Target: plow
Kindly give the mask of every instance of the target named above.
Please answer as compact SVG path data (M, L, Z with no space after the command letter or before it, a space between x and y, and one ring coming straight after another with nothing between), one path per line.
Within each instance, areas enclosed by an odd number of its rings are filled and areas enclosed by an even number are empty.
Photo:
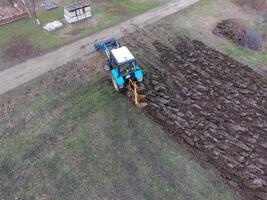
M143 84L137 83L134 81L131 80L131 78L128 82L127 87L127 95L136 106L140 108L143 108L148 105L147 104L145 100L145 96L146 97L143 92L144 92L145 88Z
M104 69L110 72L111 79L114 87L116 91L121 92L125 92L126 90L127 95L137 107L142 108L146 106L145 97L143 93L145 89L143 83L143 72L137 60L126 46L121 46L119 42L114 38L109 39L95 43L94 47L95 47L96 51L104 53L107 59L104 63Z

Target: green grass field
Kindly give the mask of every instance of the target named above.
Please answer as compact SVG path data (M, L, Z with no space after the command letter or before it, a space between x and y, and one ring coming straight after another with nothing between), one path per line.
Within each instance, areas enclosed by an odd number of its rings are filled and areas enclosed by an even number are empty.
M164 0L156 0L152 1L134 0L136 1L130 0L122 0L124 1L118 0L111 0L112 3L116 5L120 6L130 14L128 15L135 15L139 13L143 12L154 7L158 6L163 3L165 3L168 1Z
M116 0L99 2L92 4L92 13L93 17L89 20L70 25L64 22L63 10L65 6L72 2L71 0L64 0L58 9L47 11L40 9L38 10L37 15L42 25L55 20L61 20L64 24L64 28L55 32L47 32L37 25L34 19L29 19L29 18L21 20L8 24L0 26L0 71L15 63L9 63L5 62L2 55L4 50L8 45L12 37L20 37L22 36L29 40L30 43L39 48L46 51L50 49L67 43L79 38L84 37L91 33L95 32L117 23L132 16L136 15L164 3L170 0L135 1L135 0L120 1Z
M150 119L140 110L132 105L124 95L115 93L108 76L92 71L90 65L78 73L79 66L71 65L63 67L55 72L51 72L0 98L2 116L0 120L0 196L5 199L123 199L144 199L219 200L231 200L235 199L231 190L216 176L212 170L202 168L186 151L183 147L173 142L161 128Z

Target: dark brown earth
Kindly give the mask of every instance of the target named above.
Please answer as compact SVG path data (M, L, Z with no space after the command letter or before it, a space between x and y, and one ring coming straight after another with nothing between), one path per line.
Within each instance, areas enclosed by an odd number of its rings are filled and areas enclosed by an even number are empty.
M262 32L255 29L254 27L250 26L243 21L238 19L227 19L218 23L214 29L213 28L213 33L217 36L223 37L231 41L236 44L252 50L256 50L258 51L262 49L264 41L265 36Z
M227 19L222 21L217 24L213 31L214 34L221 37L225 37L226 39L230 40L239 45L244 46L246 45L246 39L245 41L246 31L246 27L245 23L238 19Z
M34 56L37 56L41 54L41 52L40 48L36 47L33 45L32 45L30 41L23 37L13 36L10 41L6 48L4 49L3 54L3 58L5 61L12 62L16 61L17 62L23 61L30 58Z
M267 114L266 110L267 84L266 79L248 67L219 52L207 47L202 42L188 39L180 40L164 35L150 43L141 39L137 42L133 36L132 41L127 41L129 45L134 44L145 52L152 51L153 55L143 57L141 52L137 53L143 66L150 68L146 73L145 84L147 89L146 93L148 105L145 110L156 121L164 127L175 140L186 143L199 159L212 164L226 181L230 185L239 191L248 200L267 199Z

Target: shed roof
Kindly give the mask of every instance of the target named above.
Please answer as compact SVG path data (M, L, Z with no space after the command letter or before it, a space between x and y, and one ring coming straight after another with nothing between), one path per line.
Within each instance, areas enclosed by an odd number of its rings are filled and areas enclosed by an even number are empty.
M48 1L44 1L41 5L45 10L49 10L53 9L58 8L57 4L53 2Z
M70 5L65 7L66 10L70 12L72 12L79 9L87 7L91 6L90 5L90 4L82 2L73 4Z

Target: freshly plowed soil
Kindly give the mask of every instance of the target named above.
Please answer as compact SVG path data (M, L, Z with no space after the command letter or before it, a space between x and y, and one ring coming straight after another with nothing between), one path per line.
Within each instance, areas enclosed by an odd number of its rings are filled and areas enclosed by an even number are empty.
M217 24L213 31L214 34L221 37L225 37L226 39L230 40L239 45L244 46L246 45L246 38L245 40L246 32L246 27L245 23L237 19L227 19L222 21Z
M267 115L266 111L267 87L267 82L265 78L257 74L251 69L227 56L208 47L199 41L187 39L182 40L172 39L166 36L157 39L149 45L147 41L140 44L135 40L135 45L147 52L148 48L153 53L153 57L138 55L142 65L151 68L146 72L145 84L147 89L146 93L148 104L145 110L159 123L163 126L172 137L180 142L184 141L199 158L212 164L229 184L240 191L246 197L251 200L262 199L267 199ZM128 41L129 45L134 43Z

